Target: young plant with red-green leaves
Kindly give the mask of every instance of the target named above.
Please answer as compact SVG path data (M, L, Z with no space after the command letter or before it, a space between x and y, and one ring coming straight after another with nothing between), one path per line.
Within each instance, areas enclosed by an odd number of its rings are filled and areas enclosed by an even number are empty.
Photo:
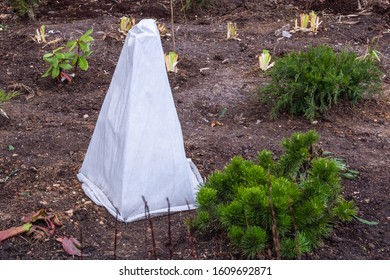
M50 66L42 76L43 77L47 77L51 75L52 78L61 81L68 80L70 83L75 75L75 72L77 72L78 68L86 72L89 68L89 64L87 58L93 53L90 49L90 42L94 40L90 34L94 31L90 29L79 38L70 41L64 46L58 48L54 50L50 53L48 53L43 56L43 60L49 64Z
M69 83L72 79L71 76L67 72L67 70L70 70L74 67L70 64L70 60L73 59L73 53L69 52L60 52L65 49L63 48L65 47L60 47L50 52L52 53L47 53L43 56L43 60L49 64L50 66L42 76L43 77L47 77L51 75L52 78L60 80L65 79L69 81Z
M92 36L89 35L94 31L91 29L84 34L79 38L68 42L66 45L70 52L74 52L73 59L72 57L71 65L74 65L76 70L79 66L81 70L86 71L88 70L89 66L88 62L86 58L92 54L92 51L90 51L90 42L94 40Z

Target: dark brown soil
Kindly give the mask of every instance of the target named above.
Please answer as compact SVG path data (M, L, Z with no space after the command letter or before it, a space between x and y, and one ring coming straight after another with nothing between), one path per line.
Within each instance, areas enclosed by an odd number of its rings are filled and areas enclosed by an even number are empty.
M343 5L344 1L320 1L321 5L308 7L304 1L270 1L218 0L213 10L182 13L179 3L175 9L176 47L181 59L178 73L169 75L172 89L183 131L187 156L193 159L204 178L215 170L222 169L232 156L239 155L252 160L261 149L271 149L277 154L281 153L280 141L294 132L315 129L320 133L322 148L345 160L351 167L361 173L358 179L343 182L345 198L356 202L360 216L368 220L380 222L375 227L356 222L336 223L332 235L324 241L323 247L303 257L307 259L390 259L390 127L390 113L389 78L385 77L382 95L355 106L344 105L333 108L325 118L312 123L303 118L283 116L275 120L269 119L269 108L253 98L256 88L266 83L267 79L257 68L257 55L265 48L277 56L312 45L327 44L338 50L344 47L363 55L368 39L378 36L377 50L381 52L381 66L387 74L390 67L390 32L388 10L375 8L371 13L359 13L353 5ZM1 106L10 118L0 117L0 179L6 178L8 174L15 172L6 182L0 184L0 230L19 225L21 216L43 208L58 215L63 224L53 236L44 240L34 241L31 237L19 236L0 242L0 259L74 259L65 253L55 238L62 236L73 236L81 240L88 259L113 259L115 220L104 208L95 205L85 196L76 177L85 155L101 105L110 83L123 42L118 30L119 17L132 14L138 19L155 18L170 27L169 0L112 1L50 0L36 11L36 22L18 19L6 5L0 4L1 22L8 27L6 31L0 31L0 88L9 90L15 88L25 94ZM48 41L59 37L65 41L80 34L90 28L94 30L89 72L79 73L71 84L57 83L49 78L40 78L47 67L41 57L55 46L35 43L31 38L41 23L57 33L48 36ZM195 212L185 212L172 215L173 227L173 259L236 259L240 257L223 238L197 237L193 246L189 241L184 221ZM117 224L117 246L116 255L118 259L152 259L151 250L150 231L146 232L147 240L145 249L145 221ZM281 39L274 32L298 17L301 10L314 7L324 21L317 35L296 34L290 39ZM167 216L153 219L158 259L168 259ZM226 20L236 20L241 41L225 40ZM220 121L222 126L210 127L225 107L227 112ZM172 39L162 38L165 52L173 48Z

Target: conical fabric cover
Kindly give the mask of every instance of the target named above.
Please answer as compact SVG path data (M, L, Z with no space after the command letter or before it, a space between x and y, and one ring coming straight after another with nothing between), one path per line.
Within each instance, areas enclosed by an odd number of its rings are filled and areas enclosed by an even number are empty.
M202 178L194 165L185 155L182 133L166 71L160 36L155 21L150 19L141 21L131 29L127 36L107 94L101 109L94 132L78 177L82 184L83 190L95 203L106 207L108 211L122 221L128 222L144 218L145 210L144 198L147 202L151 214L162 214L168 211L168 197L170 205L170 211L180 211L195 207L195 198L198 187L202 182Z

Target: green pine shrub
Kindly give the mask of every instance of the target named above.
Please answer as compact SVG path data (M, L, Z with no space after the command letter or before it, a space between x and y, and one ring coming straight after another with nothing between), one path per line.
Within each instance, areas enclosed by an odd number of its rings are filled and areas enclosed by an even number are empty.
M293 52L277 60L274 67L267 72L271 78L270 84L264 87L258 89L259 94L261 99L272 105L272 116L276 117L280 112L285 111L293 115L298 115L302 114L307 118L312 120L316 117L324 114L331 106L336 104L341 101L351 102L352 104L356 104L366 96L371 96L377 93L380 89L382 73L376 64L375 60L368 58L358 58L354 52L344 51L337 53L328 46L323 45L316 47L310 47L307 51L297 52Z
M26 16L30 19L35 19L34 9L38 7L43 1L41 0L9 0L10 4L20 17L26 17Z
M264 150L258 154L258 162L249 161L237 156L233 158L223 171L215 171L200 189L197 195L197 200L198 209L192 225L199 234L220 234L228 237L232 245L248 258L257 258L269 250L276 253L273 227L276 226L281 257L289 259L295 258L313 250L321 245L322 239L330 234L332 229L332 224L335 220L348 221L358 212L354 202L343 199L339 164L334 159L327 157L322 157L318 151L313 152L315 143L319 140L319 136L314 130L306 133L295 133L289 138L282 141L284 152L275 162L272 152Z

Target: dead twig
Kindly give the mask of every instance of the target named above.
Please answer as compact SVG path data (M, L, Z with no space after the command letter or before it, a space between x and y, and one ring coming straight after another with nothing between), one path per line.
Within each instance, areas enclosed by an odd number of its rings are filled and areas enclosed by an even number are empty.
M173 52L177 53L176 52L175 35L174 26L174 15L173 0L170 0L171 17L171 28L172 34L173 48Z
M168 205L168 245L167 243L169 250L169 259L172 260L173 258L172 240L171 223L170 203L168 198L166 198Z
M186 13L184 5L183 0L179 0L181 1L182 9L184 17L184 27L185 25L184 37L183 52L182 57L184 58L186 54L187 38L187 20Z
M152 249L153 257L156 261L157 259L157 253L155 240L153 224L150 213L148 205L146 200L144 196L142 196L143 202L144 200L145 208L145 212L147 215L147 220L148 220L151 232L152 244Z
M83 234L82 227L80 227L80 249L79 247L80 251L80 259L83 260Z
M187 200L186 201L189 212L188 222L188 225L189 223L187 232L188 234L187 238L188 240L190 249L190 253L193 259L198 259L196 247L196 240L193 232L193 228L192 226L194 217L191 215L190 209L191 211L189 204Z
M148 258L147 245L148 241L147 243L147 226L148 228L147 223L147 210L146 206L147 206L145 203L144 210L144 214L145 212L144 219L144 230L145 228L144 233L144 254L146 260Z
M42 45L42 49L43 49L48 46L59 43L60 42L64 41L64 38L57 38L52 40L48 42L46 42L46 43L43 47Z
M118 211L116 208L115 228L114 235L114 250L113 259L116 260L117 258L117 243L118 227Z

